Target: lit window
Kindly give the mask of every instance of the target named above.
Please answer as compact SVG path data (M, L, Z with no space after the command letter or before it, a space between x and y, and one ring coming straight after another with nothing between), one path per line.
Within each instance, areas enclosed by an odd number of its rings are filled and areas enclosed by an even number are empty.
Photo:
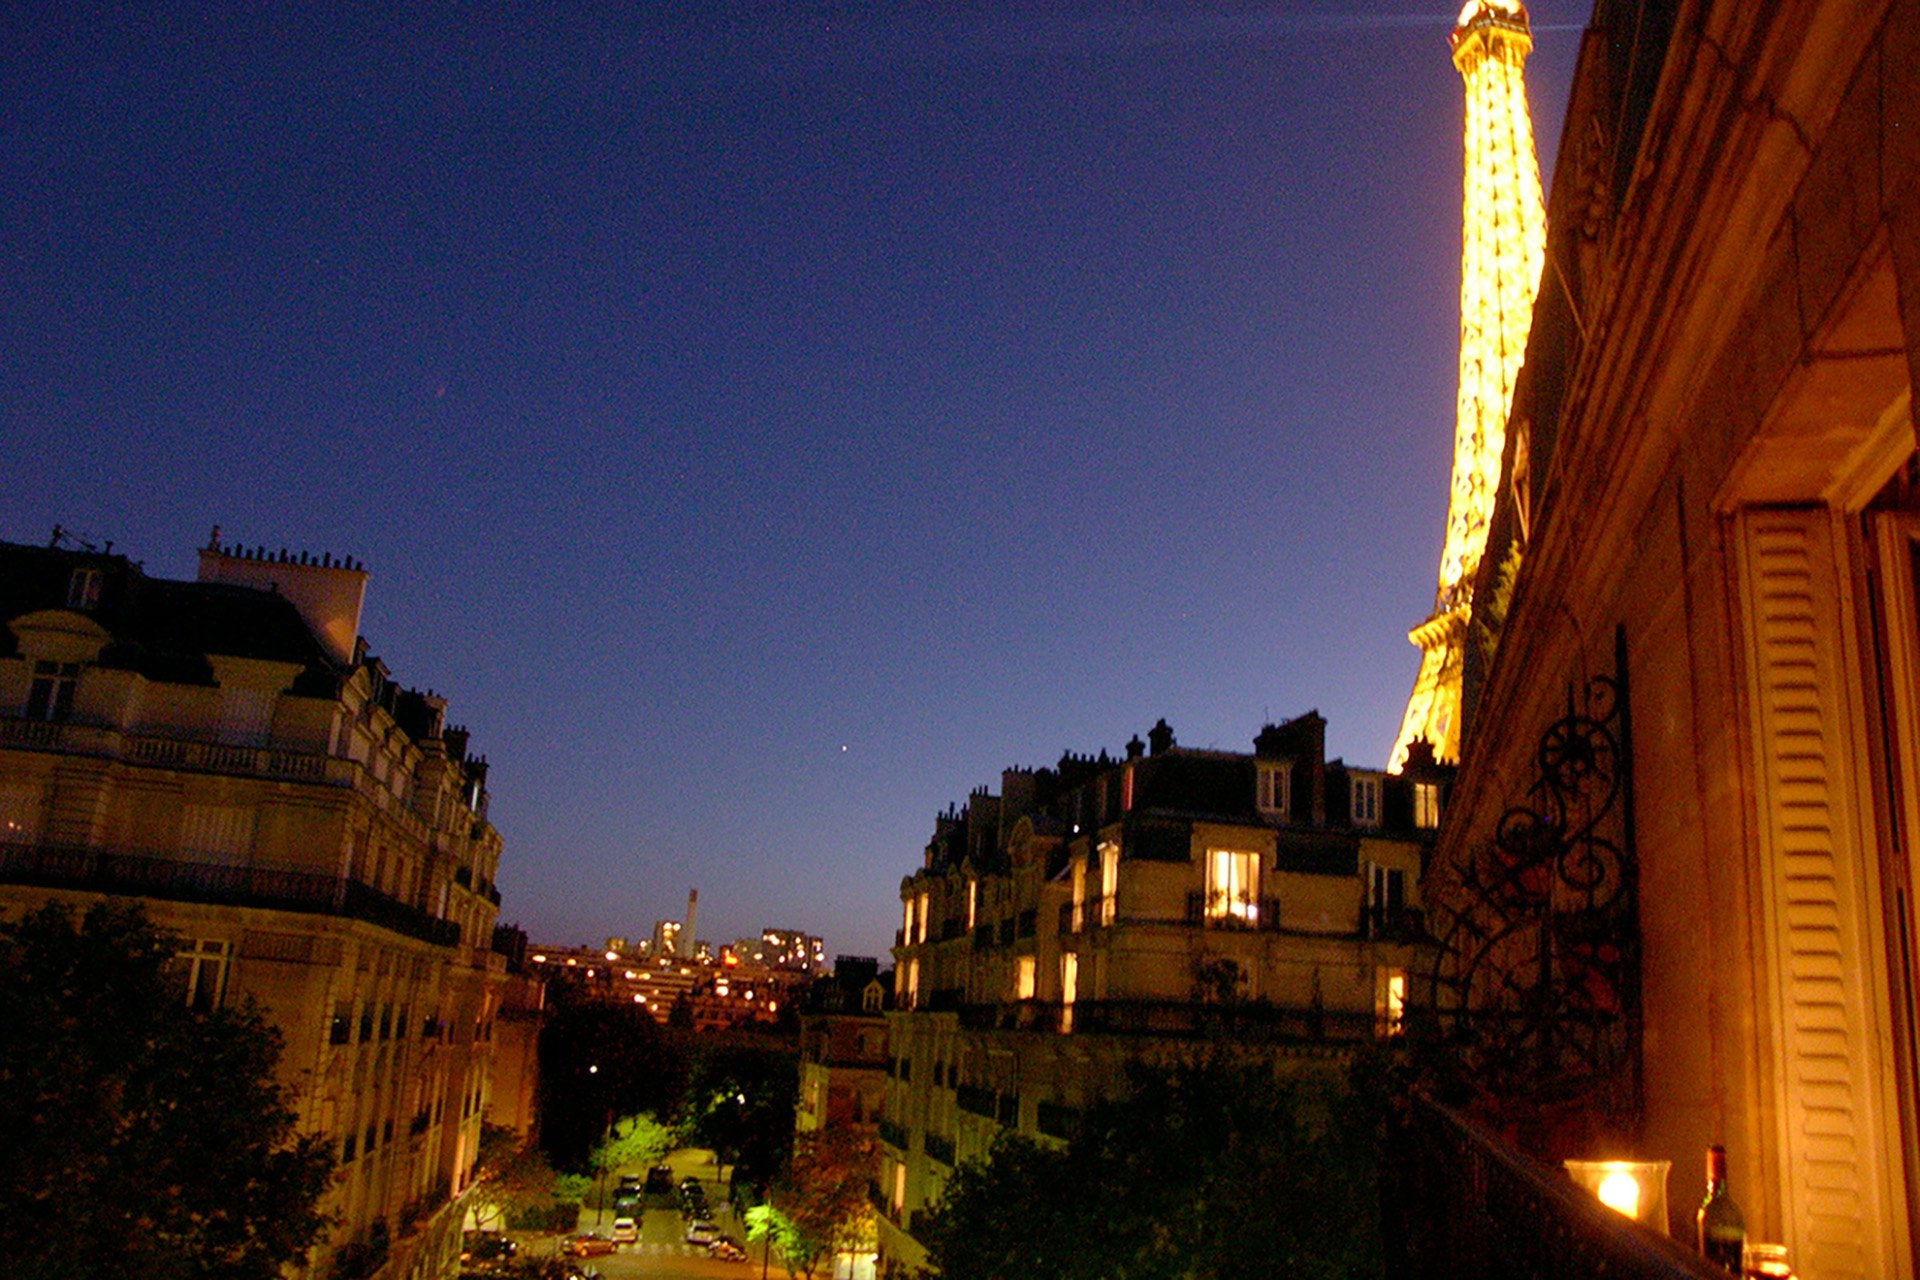
M1101 872L1100 877L1100 925L1112 925L1116 913L1117 877L1120 847L1112 842L1103 842L1099 848Z
M923 892L918 896L917 909L917 940L924 943L928 939L930 907L930 894Z
M978 880L968 879L967 886L966 923L969 930L974 929L976 922L978 890Z
M1260 765L1258 770L1256 802L1258 807L1265 813L1284 816L1290 812L1290 766L1285 763Z
M96 568L78 568L70 575L67 598L67 607L78 610L90 610L98 606L102 584L102 572Z
M1258 887L1259 854L1218 849L1209 851L1206 914L1210 919L1229 919L1253 923L1258 919Z
M904 1163L896 1162L893 1168L893 1177L892 1198L893 1212L897 1217L904 1209L906 1194L906 1177L907 1171Z
M1061 956L1061 1030L1064 1034L1072 1030L1073 1006L1077 997L1077 953L1068 952Z
M1123 812L1131 811L1134 801L1134 767L1130 764L1122 773L1121 807Z
M27 719L41 721L64 721L69 718L79 671L79 663L34 662L25 714Z
M230 945L224 941L202 939L185 946L176 954L185 979L185 1004L197 1012L208 1012L220 1006L224 993Z
M1440 789L1437 783L1419 782L1414 784L1414 810L1415 826L1421 829L1436 829L1440 823Z
M914 899L910 896L903 901L903 918L902 939L903 943L912 943L914 939Z
M917 958L909 961L907 972L906 987L906 1001L909 1008L915 1007L917 1003L917 996L919 985L919 962Z
M1376 827L1380 823L1381 785L1379 777L1368 775L1359 775L1351 778L1351 820L1355 826Z
M1076 858L1071 866L1071 894L1070 931L1077 933L1084 927L1084 911L1086 891L1087 867L1084 859Z
M1032 1000L1036 993L1036 959L1030 955L1024 955L1017 958L1016 962L1014 996L1016 1000Z
M1406 997L1406 974L1404 969L1390 968L1376 971L1376 1021L1378 1034L1384 1037L1400 1036L1404 1031L1404 1020Z

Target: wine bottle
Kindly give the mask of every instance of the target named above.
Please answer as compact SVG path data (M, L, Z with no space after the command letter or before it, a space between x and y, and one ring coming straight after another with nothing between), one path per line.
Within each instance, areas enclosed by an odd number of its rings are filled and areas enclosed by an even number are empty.
M1709 1263L1736 1276L1741 1274L1745 1230L1742 1214L1727 1189L1727 1158L1724 1146L1714 1145L1706 1150L1706 1193L1696 1215L1699 1250Z

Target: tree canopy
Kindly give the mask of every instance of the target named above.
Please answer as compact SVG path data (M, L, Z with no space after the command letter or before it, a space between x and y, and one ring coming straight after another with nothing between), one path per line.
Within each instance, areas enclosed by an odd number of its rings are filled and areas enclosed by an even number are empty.
M1068 1280L1233 1280L1281 1275L1317 1280L1381 1275L1377 1159L1380 1112L1367 1095L1330 1070L1280 1077L1271 1062L1219 1057L1172 1067L1134 1070L1127 1096L1089 1108L1064 1150L1014 1136L1001 1137L985 1161L964 1163L953 1175L922 1234L935 1269L948 1280L1009 1280L1038 1274Z
M811 1276L821 1260L843 1249L873 1248L876 1227L867 1188L874 1174L875 1146L869 1138L848 1128L831 1128L798 1134L787 1170L773 1187L771 1201L789 1230L774 1237L791 1273Z
M280 1048L278 1035L249 1004L192 1012L168 974L177 944L134 907L99 904L76 927L68 908L52 904L0 930L0 1107L9 1135L0 1145L0 1257L9 1276L45 1280L99 1276L276 1278L283 1264L301 1258L326 1225L316 1205L331 1175L332 1157L320 1138L295 1136L295 1118L273 1076Z
M703 1048L695 1058L680 1119L691 1140L716 1150L722 1163L735 1163L737 1180L758 1189L768 1186L783 1171L793 1142L798 1070L793 1052L761 1046L718 1043Z
M562 988L556 995L552 1011L541 1032L539 1055L541 1076L540 1125L542 1145L557 1168L575 1170L589 1168L593 1150L617 1118L642 1112L671 1115L678 1111L684 1094L688 1067L684 1053L666 1040L651 1015L642 1006L569 996Z
M484 1124L475 1169L475 1185L472 1198L474 1220L480 1228L494 1229L513 1225L516 1217L549 1209L557 1197L558 1178L535 1143L523 1143L511 1129Z
M639 1113L616 1120L603 1140L593 1150L589 1158L591 1167L600 1172L609 1173L624 1169L647 1168L662 1159L674 1145L675 1131L649 1114Z

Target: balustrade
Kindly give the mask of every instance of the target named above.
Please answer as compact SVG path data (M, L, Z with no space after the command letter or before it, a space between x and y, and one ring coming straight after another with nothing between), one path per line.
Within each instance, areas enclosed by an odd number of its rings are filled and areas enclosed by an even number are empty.
M1417 1280L1514 1280L1545 1275L1567 1280L1727 1280L1691 1250L1614 1212L1556 1170L1509 1146L1471 1119L1418 1095L1394 1127L1388 1164L1385 1234L1391 1273Z
M169 857L111 852L86 847L0 844L0 882L131 894L164 899L248 906L332 915L361 920L435 945L450 946L459 940L459 926L400 902L360 882L316 873L235 864L202 862Z

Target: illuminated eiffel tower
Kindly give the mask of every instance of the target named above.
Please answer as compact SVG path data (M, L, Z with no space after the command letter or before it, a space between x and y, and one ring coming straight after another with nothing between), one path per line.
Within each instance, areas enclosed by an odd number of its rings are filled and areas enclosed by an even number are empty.
M1450 502L1434 612L1408 635L1422 651L1421 667L1388 765L1398 772L1413 741L1425 738L1442 761L1458 760L1463 663L1472 594L1499 482L1507 419L1524 351L1544 254L1545 213L1523 78L1523 63L1532 46L1527 13L1519 0L1468 0L1450 37L1452 57L1465 82L1466 109L1459 388Z

